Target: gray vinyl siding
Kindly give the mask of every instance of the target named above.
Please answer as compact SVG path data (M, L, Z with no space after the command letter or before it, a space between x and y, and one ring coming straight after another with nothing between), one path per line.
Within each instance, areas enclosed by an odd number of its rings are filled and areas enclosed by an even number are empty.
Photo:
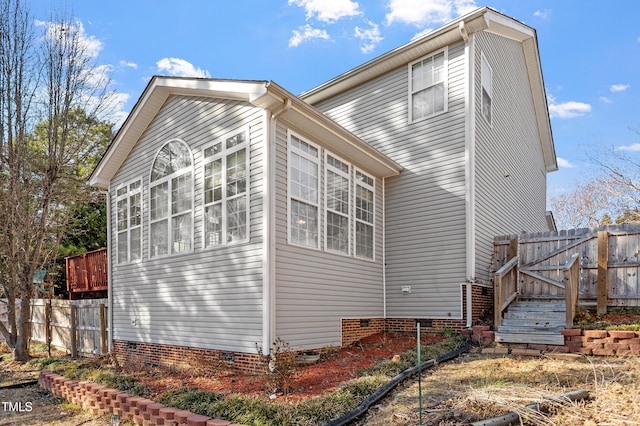
M314 249L288 243L287 187L287 127L282 123L277 126L276 164L275 175L276 182L275 205L276 232L275 317L276 324L275 337L280 337L297 349L307 349L341 345L341 319L346 318L381 318L383 314L382 220L382 182L378 178L375 183L375 261L360 259L345 255L327 252L322 249ZM321 196L320 215L321 228L320 235L320 247L324 245L323 195ZM322 141L306 138L304 139L321 146ZM351 216L351 241L353 242L353 220ZM324 155L322 155L321 176L324 172Z
M262 147L266 136L262 110L241 102L181 96L170 97L146 130L111 183L112 274L114 339L246 352L256 352L256 343L262 342L263 257L262 248ZM250 242L203 249L203 177L202 162L204 148L218 138L249 127L250 153ZM193 252L155 258L149 258L149 178L151 166L157 152L166 142L174 138L180 138L190 147L194 162L194 247ZM119 184L128 182L142 177L143 191L143 258L141 262L118 265L116 261L115 190Z
M330 117L397 162L404 168L399 176L386 179L386 283L387 317L462 318L461 284L466 280L465 157L465 76L466 63L463 42L448 47L448 112L420 121L408 124L408 66L403 66L316 106ZM402 286L411 285L411 294L402 294Z
M489 273L494 237L498 235L543 231L548 229L545 217L546 199L546 174L531 92L526 71L524 54L520 43L491 33L478 33L475 37L475 134L476 138L475 155L476 268L476 278L487 282L491 277ZM481 112L481 53L485 56L492 69L492 126L488 124Z

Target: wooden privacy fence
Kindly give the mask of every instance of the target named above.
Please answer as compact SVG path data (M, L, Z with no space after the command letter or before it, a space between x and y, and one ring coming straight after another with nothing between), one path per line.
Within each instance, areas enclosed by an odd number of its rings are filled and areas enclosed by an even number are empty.
M70 300L48 299L33 299L31 313L31 341L45 343L49 343L53 346L68 352L73 356L84 355L83 356L108 354L108 314L107 299ZM0 300L0 320L6 321L6 304L4 300Z
M579 258L579 273L578 302L585 306L597 306L598 313L605 313L608 307L640 306L640 224L626 224L595 229L580 229L565 231L501 236L494 239L494 271L496 271L496 284L502 284L500 297L506 302L513 294L532 299L565 299L564 281L567 279L565 267L574 255ZM517 277L515 285L508 289L504 281L507 272Z
M69 300L45 299L34 299L32 303L31 319L32 325L32 333L31 340L37 342L48 343L58 348L67 350L72 356L83 355L99 355L108 353L108 344L107 299Z

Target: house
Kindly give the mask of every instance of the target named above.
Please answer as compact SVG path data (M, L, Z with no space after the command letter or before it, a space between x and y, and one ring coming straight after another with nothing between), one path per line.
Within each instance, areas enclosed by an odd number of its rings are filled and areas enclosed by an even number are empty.
M119 358L178 365L199 358L221 358L247 369L255 362L259 348L267 351L278 336L300 351L344 345L381 330L413 330L418 320L424 329L466 328L492 305L491 261L493 236L548 229L545 207L546 174L557 169L535 30L488 8L480 8L297 97L274 82L164 77L153 77L89 180L108 194L111 329L112 349Z

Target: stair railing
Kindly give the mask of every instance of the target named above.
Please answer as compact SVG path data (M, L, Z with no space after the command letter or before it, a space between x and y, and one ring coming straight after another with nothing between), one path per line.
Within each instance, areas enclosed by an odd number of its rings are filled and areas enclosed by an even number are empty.
M502 324L503 314L504 310L518 297L518 256L515 256L504 265L495 273L494 286L494 327L496 328Z
M563 267L563 281L565 294L566 312L566 328L571 329L573 326L573 322L577 311L578 303L580 276L580 254L575 252Z

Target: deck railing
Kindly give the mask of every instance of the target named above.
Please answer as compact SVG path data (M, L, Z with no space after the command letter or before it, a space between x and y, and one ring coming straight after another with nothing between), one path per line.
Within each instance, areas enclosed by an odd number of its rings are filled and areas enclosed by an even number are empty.
M107 249L105 248L66 258L67 288L70 294L89 291L94 291L107 290L108 286Z
M580 278L580 254L575 252L563 267L563 280L565 296L566 310L566 328L571 329L573 326L573 321L577 312Z
M496 328L502 324L503 313L510 303L518 297L518 257L516 256L510 260L495 273L494 288L494 325Z

